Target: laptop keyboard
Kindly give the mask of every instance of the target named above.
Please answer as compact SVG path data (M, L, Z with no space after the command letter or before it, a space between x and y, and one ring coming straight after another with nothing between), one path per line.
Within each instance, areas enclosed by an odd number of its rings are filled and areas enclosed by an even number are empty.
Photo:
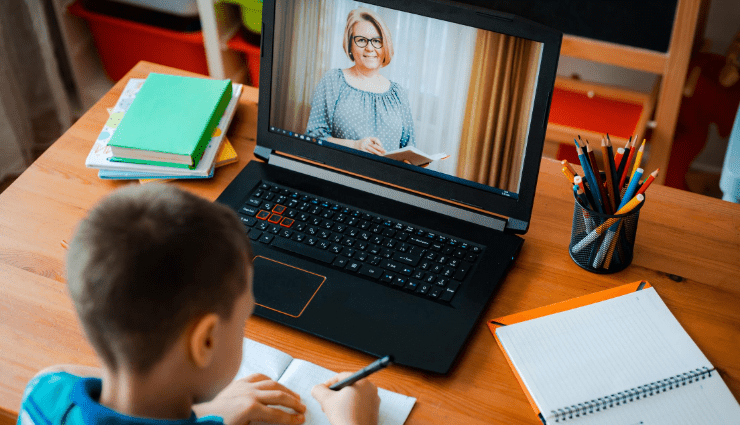
M263 181L251 194L238 213L253 243L261 243L310 258L369 280L437 302L450 302L471 270L481 256L484 247L424 228L385 217L273 183Z

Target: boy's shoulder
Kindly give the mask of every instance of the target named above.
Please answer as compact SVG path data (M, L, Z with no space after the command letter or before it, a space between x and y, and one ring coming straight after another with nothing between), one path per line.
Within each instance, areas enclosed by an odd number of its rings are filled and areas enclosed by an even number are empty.
M24 393L18 419L17 425L95 425L99 424L116 425L224 425L220 417L211 416L196 418L194 414L188 419L182 420L160 420L127 416L106 407L97 402L102 386L102 381L97 378L84 378L65 372L54 372L34 377L28 384Z
M25 388L18 420L18 425L47 425L64 421L61 419L69 408L71 397L71 392L76 382L82 378L64 372L54 372L34 377Z

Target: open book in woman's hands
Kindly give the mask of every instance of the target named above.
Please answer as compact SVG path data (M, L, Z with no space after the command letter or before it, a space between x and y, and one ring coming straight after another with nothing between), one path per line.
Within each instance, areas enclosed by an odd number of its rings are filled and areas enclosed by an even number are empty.
M419 166L427 164L437 160L445 159L450 156L443 152L431 155L411 146L407 146L402 148L388 152L384 156L388 158L400 161L406 161L411 164Z

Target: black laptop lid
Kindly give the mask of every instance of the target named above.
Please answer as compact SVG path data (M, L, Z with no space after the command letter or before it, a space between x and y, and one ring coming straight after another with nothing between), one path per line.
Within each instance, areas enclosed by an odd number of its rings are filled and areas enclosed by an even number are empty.
M264 0L257 144L277 152L292 155L376 182L483 213L507 218L509 231L526 233L532 208L562 36L560 32L511 15L461 4L431 0L354 2L347 0ZM411 146L427 154L444 157L422 167L378 155L377 144L387 152ZM357 22L369 22L375 31L366 34L374 40L356 36ZM361 81L357 72L377 67L382 77Z

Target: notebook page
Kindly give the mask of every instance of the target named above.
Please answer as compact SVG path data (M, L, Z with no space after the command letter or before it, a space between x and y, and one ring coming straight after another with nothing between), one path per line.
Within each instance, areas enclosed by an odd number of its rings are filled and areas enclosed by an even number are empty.
M549 416L551 411L613 394L700 368L712 366L665 305L652 287L594 304L496 329L496 333L522 379L544 416Z
M317 384L325 382L337 373L306 361L295 359L283 374L279 382L299 394L302 402L306 405L307 410L305 414L305 425L330 425L326 415L322 412L320 404L311 396L311 389ZM378 392L381 400L378 425L403 425L417 399L378 388Z
M234 380L240 379L249 375L257 373L263 374L274 380L278 380L292 360L291 356L281 351L266 345L265 345L244 337L243 344L242 362Z
M612 425L637 424L650 425L659 424L682 425L737 425L740 417L740 406L718 373L712 373L711 377L652 396L644 398L606 410L566 420L566 424L571 422L575 425Z

